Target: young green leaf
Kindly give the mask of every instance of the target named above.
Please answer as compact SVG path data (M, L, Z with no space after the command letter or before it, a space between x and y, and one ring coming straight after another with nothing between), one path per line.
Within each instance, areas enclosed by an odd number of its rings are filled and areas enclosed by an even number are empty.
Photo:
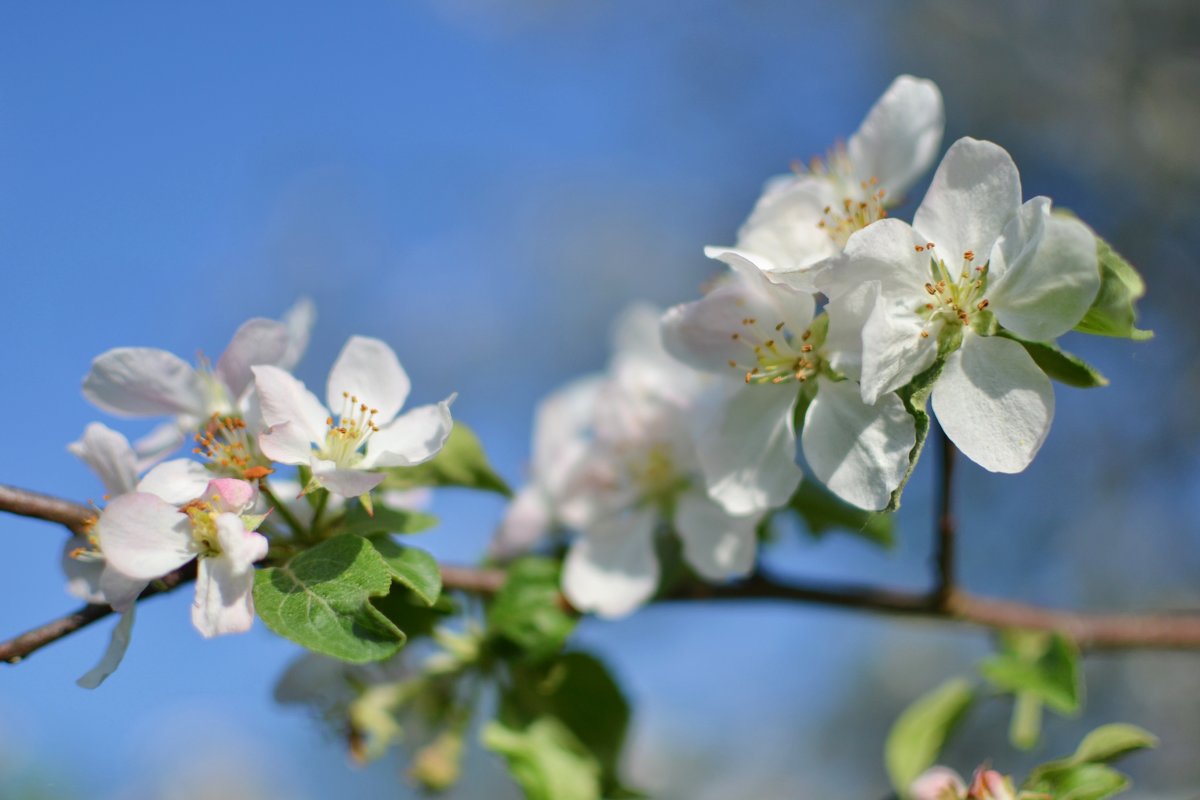
M553 655L559 651L574 628L575 620L562 606L559 590L559 564L552 559L529 557L517 561L510 565L506 583L493 600L487 616L489 630L492 635L517 646L530 660L539 660Z
M1020 343L1047 376L1063 384L1080 388L1089 388L1106 386L1109 382L1101 373L1081 358L1058 348L1054 343L1025 341L1008 331L1001 330L998 334Z
M1106 763L1137 750L1156 746L1157 738L1136 726L1124 724L1110 724L1092 731L1071 756L1046 763L1034 769L1023 788L1032 792L1047 793L1059 800L1103 800L1129 787L1129 780Z
M947 738L959 722L974 698L974 689L967 680L959 678L951 680L918 699L903 712L892 727L885 745L885 764L894 789L902 795L919 775L935 762Z
M513 492L491 467L478 437L462 422L456 421L449 437L443 447L434 458L427 462L413 467L397 467L388 469L382 488L402 490L428 486L453 486L490 491L511 497Z
M482 741L485 747L501 755L506 761L512 776L529 800L597 800L601 797L599 765L561 721L552 716L544 716L522 728L514 728L497 721L489 723L482 732Z
M356 505L348 511L337 532L363 536L380 533L409 534L421 532L434 527L438 521L436 516L424 512L390 508L380 505L376 505L371 516L362 505Z
M1080 710L1082 695L1082 689L1077 650L1070 640L1058 634L1013 631L1006 634L1004 652L985 661L979 667L984 678L1001 690L1016 693L1026 692L1034 695L1059 714L1072 715Z
M1136 726L1122 723L1111 723L1094 730L1085 737L1072 757L1078 761L1107 762L1140 749L1148 749L1157 746L1159 740L1154 735Z
M1101 285L1096 298L1082 320L1075 326L1075 330L1085 333L1144 341L1153 337L1153 332L1136 328L1137 314L1135 304L1145 293L1145 284L1139 273L1103 239L1096 235L1097 251L1101 276Z
M840 499L817 481L805 479L789 502L789 506L803 518L810 534L817 537L833 529L841 529L860 536L885 548L894 546L893 527L893 517L889 514L859 509Z
M371 598L386 596L394 578L384 558L364 539L354 536L336 536L292 558L286 565L259 570L255 575L254 598L257 614L271 630L313 651L351 662L362 663L383 659L395 654L405 642L406 636L371 604Z
M368 540L384 560L394 579L413 591L427 606L431 606L437 601L442 589L441 574L436 561L429 553L419 549L400 545L385 535L368 537Z

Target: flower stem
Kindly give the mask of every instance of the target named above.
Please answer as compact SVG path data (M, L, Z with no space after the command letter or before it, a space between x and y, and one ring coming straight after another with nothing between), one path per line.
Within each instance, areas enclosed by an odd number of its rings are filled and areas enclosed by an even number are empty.
M298 539L305 540L308 534L307 530L291 510L278 498L265 479L260 484L260 490L274 509L276 509Z

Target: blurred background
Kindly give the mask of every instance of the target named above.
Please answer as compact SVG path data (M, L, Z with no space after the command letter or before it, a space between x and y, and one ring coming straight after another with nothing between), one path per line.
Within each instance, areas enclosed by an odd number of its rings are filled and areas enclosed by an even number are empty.
M92 357L113 346L142 345L216 357L243 319L279 315L301 295L315 299L320 319L299 376L318 387L347 336L360 332L390 341L413 378L416 403L459 392L454 414L479 432L499 472L521 483L534 404L566 379L605 365L610 320L637 297L665 305L694 298L713 268L701 246L731 242L766 178L852 134L876 96L902 71L937 80L946 98L947 144L963 134L995 140L1013 152L1028 195L1048 194L1086 219L1143 271L1149 285L1141 324L1158 332L1150 344L1068 337L1063 344L1099 365L1113 386L1088 392L1058 387L1055 427L1035 464L1021 476L992 476L964 461L958 492L963 580L972 590L1091 610L1200 608L1200 326L1193 301L1200 297L1200 5L1180 2L874 2L853 4L694 0L688 4L573 0L410 0L402 3L6 4L0 29L0 206L2 482L83 499L103 494L98 481L64 449L95 418L137 435L149 426L103 418L77 391ZM762 604L653 607L619 623L584 622L577 639L612 665L636 708L624 764L628 780L662 798L882 798L888 791L880 754L889 724L909 701L989 652L983 632L794 605ZM338 739L297 710L272 703L272 684L299 650L263 629L206 643L188 624L188 591L144 605L125 666L95 693L73 685L104 649L111 623L101 623L0 672L0 798L404 797L401 757L353 770ZM1087 712L1078 720L1049 719L1041 749L1018 755L1005 743L1008 703L987 701L944 760L966 770L985 757L1007 772L1068 751L1096 723L1128 720L1162 736L1161 748L1129 762L1138 798L1195 798L1200 781L1200 653L1090 656ZM784 574L925 586L932 502L927 458L898 519L899 547L882 553L855 539L787 536L766 558ZM62 530L11 516L0 517L0 637L6 638L73 608L58 568ZM468 563L480 555L503 508L498 499L445 490L433 502L445 523L416 542L445 558ZM477 752L454 798L515 796L497 759Z

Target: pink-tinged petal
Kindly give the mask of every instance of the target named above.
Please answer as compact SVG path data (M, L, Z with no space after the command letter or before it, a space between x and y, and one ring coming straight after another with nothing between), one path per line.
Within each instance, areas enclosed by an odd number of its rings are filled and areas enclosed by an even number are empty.
M897 77L871 109L856 133L847 142L847 152L858 181L869 181L874 177L885 192L884 203L893 205L901 201L904 193L932 164L940 147L944 126L944 112L941 92L932 81L902 75Z
M175 459L156 466L145 475L137 485L136 491L154 495L173 505L180 506L202 496L211 478L211 473L200 463L186 459Z
M84 381L83 394L94 405L113 414L130 417L181 414L204 416L206 407L204 394L198 375L191 365L169 352L151 348L115 348L97 357Z
M99 476L109 496L117 496L134 490L137 470L136 456L126 437L98 422L88 424L81 440L68 445L68 450L82 460Z
M301 381L278 367L264 365L252 367L263 422L270 427L291 423L295 430L294 436L305 436L310 443L322 443L325 437L329 412Z
M230 478L212 479L204 491L204 497L214 499L218 511L225 512L230 512L235 515L247 513L253 506L257 497L257 488L251 483L243 480Z
M575 608L606 618L617 618L629 614L652 597L657 587L660 569L654 546L654 532L658 519L654 512L644 510L607 518L594 525L573 543L564 562L562 585L564 594Z
M375 423L381 427L392 420L403 405L410 391L410 381L392 349L384 342L373 338L352 336L343 348L330 372L327 387L327 402L330 410L336 414L349 405L347 397L357 397L357 402L376 410Z
M912 800L957 800L966 792L967 788L960 776L952 770L946 767L936 766L925 771L913 782L909 788L908 794Z
M272 426L268 431L259 435L258 440L259 448L265 456L273 461L285 464L305 464L310 461L313 451L313 443L309 434L303 431L301 426L290 422Z
M283 323L263 318L254 318L239 327L227 348L218 360L215 370L216 374L228 386L232 400L241 397L254 380L251 368L257 365L276 365L283 361L289 347L289 331Z
M312 459L312 475L320 484L330 491L346 498L358 497L369 492L381 483L386 476L382 473L375 473L351 469L339 469L334 461Z
M249 631L253 624L254 612L252 591L254 579L253 567L243 566L222 554L199 560L195 596L192 608L192 619L194 627L206 638ZM240 520L235 519L235 524L240 528Z
M838 200L830 182L825 178L809 175L783 175L769 181L750 216L738 232L737 250L759 254L766 260L758 264L773 281L785 283L799 289L812 291L810 269L823 259L836 255L839 249L834 241L820 225L824 217L824 209Z
M90 549L88 541L85 537L77 535L67 540L64 546L60 564L67 578L67 592L73 596L86 602L96 604L105 602L104 595L100 587L100 578L105 566L104 558Z
M860 508L874 510L886 508L894 491L907 471L909 454L916 441L914 421L896 394L885 395L872 407L862 402L858 387L851 381L834 382L821 378L817 395L807 410L801 436L801 443L806 460L816 477L840 498Z
M135 612L132 607L127 611L123 613L112 632L108 646L100 661L90 670L75 682L79 687L87 689L94 689L100 686L119 666L128 648L131 638L131 633L135 618Z
M1039 450L1049 431L1054 412L1054 395L1050 380L1021 345L1007 338L967 335L961 349L950 355L932 393L932 407L946 435L968 458L991 472L1016 473L1025 469Z
M527 486L517 493L508 507L497 531L490 543L488 551L491 558L506 560L513 558L531 549L547 536L553 521L550 503L538 486Z
M793 415L798 393L795 384L775 385L739 385L722 394L706 397L689 419L696 441L696 450L706 482L709 496L731 514L744 516L762 512L785 504L804 475L795 461L796 447Z
M964 137L952 145L939 165L926 196L914 216L913 227L936 246L936 252L953 271L959 267L964 253L971 250L980 258L988 254L1010 220L1021 206L1021 185L1018 171L1007 151L993 143Z
M754 566L756 549L756 527L761 515L739 516L731 515L700 491L688 491L680 496L675 513L675 526L682 541L685 560L704 578L712 582L748 574Z
M110 565L106 565L102 572L99 585L103 596L103 601L107 603L115 610L122 613L132 610L138 598L148 585L148 580L131 578L119 572Z
M1036 341L1052 340L1072 329L1088 311L1100 288L1100 275L1095 236L1085 225L1077 220L1051 216L1049 198L1037 197L1024 204L1019 213L1010 223L992 254L990 284L987 293L990 308L1003 326L1024 338Z
M186 436L182 423L178 419L171 422L162 423L154 428L147 434L136 440L133 444L137 459L137 470L142 471L148 469L180 448L184 443Z
M282 320L287 329L288 335L288 347L283 359L276 364L286 370L292 370L300 361L308 347L311 332L316 319L316 312L315 305L310 298L301 298L283 315Z
M131 578L148 580L160 577L190 561L196 555L189 518L174 506L151 494L135 492L117 497L106 506L97 523L96 529L101 551L113 568Z
M442 449L454 425L449 408L456 395L452 395L447 399L436 404L417 407L400 416L373 434L368 441L366 455L361 465L365 468L403 466L411 466L422 463L433 457Z

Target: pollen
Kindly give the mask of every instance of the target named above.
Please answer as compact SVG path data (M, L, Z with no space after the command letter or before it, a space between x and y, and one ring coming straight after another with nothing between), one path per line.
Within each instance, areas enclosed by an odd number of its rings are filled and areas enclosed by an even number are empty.
M252 437L248 434L245 420L238 416L225 416L213 414L201 432L193 436L198 446L192 451L210 461L210 468L222 474L245 479L253 479L248 472L269 467L269 461L260 454Z

